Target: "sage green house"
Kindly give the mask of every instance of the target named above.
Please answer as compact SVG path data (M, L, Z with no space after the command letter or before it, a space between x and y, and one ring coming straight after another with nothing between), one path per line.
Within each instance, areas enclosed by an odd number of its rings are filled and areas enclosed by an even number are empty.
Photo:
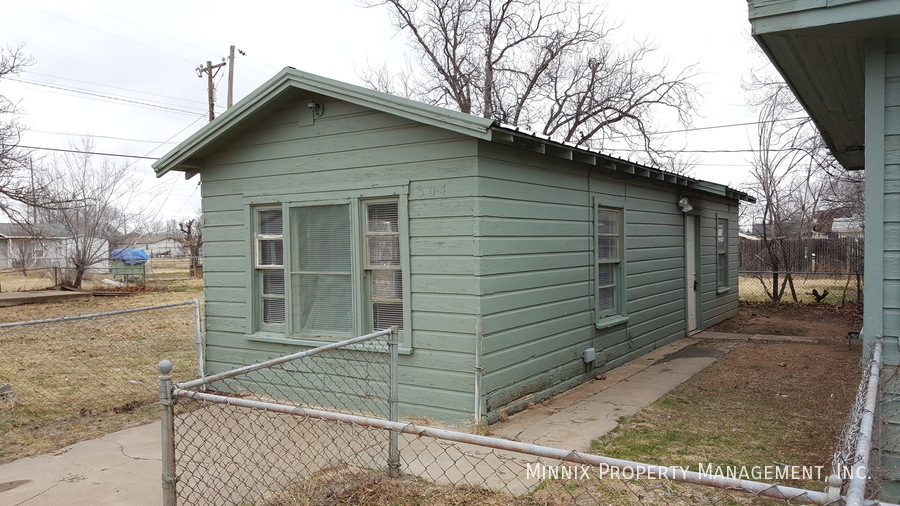
M884 384L879 419L885 422L881 441L876 444L885 460L874 467L895 471L878 477L882 482L883 499L900 501L900 448L897 443L900 432L900 405L896 371L900 360L898 341L900 334L900 2L893 0L749 0L749 14L755 38L779 70L816 123L834 155L849 170L865 170L865 274L863 339L868 345L881 338L886 371L881 376L891 381Z
M738 203L747 196L723 186L676 175L556 142L481 118L422 104L287 68L155 163L158 175L174 170L202 178L207 370L212 372L394 325L401 326L400 415L427 416L451 423L495 421L498 416L584 382L597 374L736 314L737 306Z

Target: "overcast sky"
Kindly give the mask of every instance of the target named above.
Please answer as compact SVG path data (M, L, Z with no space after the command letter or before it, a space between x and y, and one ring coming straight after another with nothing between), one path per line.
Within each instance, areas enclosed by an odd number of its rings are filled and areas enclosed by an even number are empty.
M359 85L360 70L372 64L403 62L409 53L404 34L392 30L385 8L362 9L355 0L305 0L253 2L180 0L128 1L48 1L0 0L0 46L23 44L36 63L16 78L0 81L0 93L20 103L27 132L21 143L28 146L65 149L81 136L92 135L98 152L158 158L206 123L206 80L199 78L195 69L207 60L220 63L232 44L245 53L235 63L235 102L286 66ZM707 128L755 121L755 116L746 106L740 83L759 62L750 39L746 0L607 0L605 9L610 19L621 22L617 35L626 40L652 38L674 67L697 63L701 72L697 82L704 98L694 132L672 134L666 147L697 152L693 176L739 188L745 181L750 154L746 152L753 127ZM159 211L159 218L185 218L199 212L198 178L186 181L179 172L155 180L148 158L117 158L142 178L146 206ZM227 88L223 79L217 89L218 104L224 108ZM626 152L609 152L613 156L628 157Z

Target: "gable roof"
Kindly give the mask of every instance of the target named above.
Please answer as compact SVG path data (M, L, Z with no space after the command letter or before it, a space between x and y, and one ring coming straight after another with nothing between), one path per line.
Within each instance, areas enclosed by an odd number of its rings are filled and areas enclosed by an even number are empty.
M151 165L158 177L172 170L183 171L188 179L203 169L203 157L231 136L238 134L246 123L269 109L292 90L301 89L317 95L341 100L402 117L414 121L487 141L511 145L545 155L583 162L605 170L620 171L629 175L649 178L687 187L705 193L753 202L753 198L746 194L716 183L699 180L605 155L589 149L555 141L550 138L523 131L516 127L501 125L492 120L431 105L323 77L287 67L217 118L200 129Z
M0 237L20 239L21 238L34 238L55 239L71 237L71 235L66 231L65 227L59 224L31 224L9 223L0 223Z

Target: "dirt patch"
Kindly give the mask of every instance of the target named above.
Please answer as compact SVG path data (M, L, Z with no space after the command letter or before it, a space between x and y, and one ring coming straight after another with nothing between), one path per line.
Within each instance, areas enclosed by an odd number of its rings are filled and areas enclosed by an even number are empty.
M710 329L715 332L815 337L815 342L759 342L744 340L707 340L694 347L716 348L726 353L714 363L636 415L621 420L618 428L594 442L591 451L611 457L698 469L698 465L731 466L823 466L826 475L855 395L860 376L861 343L857 340L848 345L847 332L860 329L861 317L856 311L822 305L800 304L785 305L754 304L743 306L737 316ZM721 498L724 491L684 485L680 498L690 497L702 502L713 497ZM785 485L822 490L823 480L788 480ZM725 495L734 503L767 504L771 502L737 494ZM663 497L645 497L639 501L624 501L623 504L665 504Z
M783 303L779 304L763 303L748 303L742 305L737 316L708 329L715 332L813 337L825 340L845 339L849 331L858 331L862 323L862 316L855 305L843 306L824 304Z

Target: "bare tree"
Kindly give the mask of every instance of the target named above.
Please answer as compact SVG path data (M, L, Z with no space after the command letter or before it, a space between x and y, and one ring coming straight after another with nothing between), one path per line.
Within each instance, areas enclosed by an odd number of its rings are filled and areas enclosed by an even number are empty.
M565 142L600 149L613 137L625 140L631 149L642 151L655 163L674 161L658 150L653 118L665 110L689 127L698 93L691 81L697 73L693 66L673 72L664 64L652 70L645 62L657 48L645 41L630 50L613 46L610 35L617 27L604 22L604 13L583 0L365 0L365 6L387 6L397 29L408 32L414 52L420 57L421 67L392 73L385 68L370 70L361 77L373 88L533 130Z
M202 233L202 218L198 217L177 223L179 234L176 240L188 255L190 260L189 274L195 277L198 273L203 242Z
M31 178L32 168L32 152L19 147L23 128L19 120L21 112L17 104L0 93L0 211L15 220L22 217L21 203L27 206L36 206L39 200L42 205L52 204L45 198L44 189ZM23 45L0 48L0 83L6 78L17 75L34 62L31 58L25 54Z
M85 275L91 267L109 259L109 242L111 238L126 235L128 228L137 229L142 219L142 213L128 211L128 204L136 195L136 186L126 166L118 165L106 158L97 160L92 154L93 144L90 138L83 139L75 151L55 160L41 173L47 192L47 197L58 204L38 211L39 219L46 223L53 223L65 232L67 262L73 273L70 283L80 289Z
M814 236L829 232L831 219L855 198L861 199L861 195L851 196L852 189L861 187L848 179L842 183L832 175L838 171L838 164L828 150L818 131L786 84L764 72L755 72L750 82L744 85L749 93L751 104L758 109L758 122L748 191L756 197L756 205L748 208L743 219L751 222L762 239L765 251L762 259L769 272L755 274L770 300L780 302L789 288L793 300L798 301L791 273L797 270L811 250L808 243Z

